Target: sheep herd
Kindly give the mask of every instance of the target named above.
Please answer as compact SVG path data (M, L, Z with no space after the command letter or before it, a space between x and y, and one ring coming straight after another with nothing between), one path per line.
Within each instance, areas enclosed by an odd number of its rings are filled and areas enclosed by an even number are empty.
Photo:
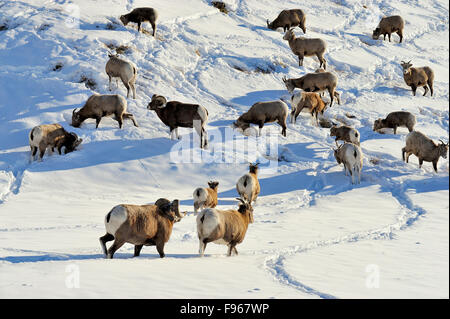
M291 97L291 122L295 123L300 112L307 110L317 121L318 113L322 114L328 105L321 97L325 91L329 94L331 107L335 99L341 104L340 95L337 90L338 78L334 73L326 71L327 62L324 56L328 44L322 39L297 37L293 30L297 26L306 34L306 14L300 8L282 11L272 23L267 20L267 27L272 30L284 28L284 38L302 67L304 57L316 56L320 62L318 70L295 79L282 79ZM250 164L249 172L237 180L236 188L239 195L239 206L237 210L217 210L219 181L210 181L207 188L196 188L193 194L199 242L199 252L202 257L208 242L228 245L228 255L237 254L236 245L243 241L249 224L253 222L253 204L260 192L258 177L258 164ZM164 258L164 245L169 240L174 223L179 221L187 214L179 211L179 201L161 198L152 205L117 205L105 217L106 234L99 239L106 258L113 258L114 252L127 242L135 245L134 257L139 255L143 245L155 245L160 256ZM208 120L208 110L200 105L167 100L164 96L154 94L147 108L155 112L158 117L170 130L171 138L178 137L178 127L193 127L200 137L200 148L208 148L208 137L205 127ZM410 132L406 139L406 145L402 150L403 160L407 162L410 155L414 153L419 159L420 168L424 161L432 162L435 172L440 157L446 158L449 144L442 141L438 144L423 134L413 130L417 119L410 112L392 112L384 119L376 119L372 131L393 127L395 135L398 127L405 126ZM138 124L132 113L127 113L127 101L122 95L106 95L92 94L80 110L73 109L71 126L78 127L88 118L95 119L97 129L103 116L114 116L122 129L124 119L130 119L137 128ZM330 130L330 135L336 137L334 155L338 164L343 164L345 173L351 175L352 183L359 183L363 164L363 153L360 147L360 133L354 127L334 125ZM63 147L66 153L74 151L83 141L74 133L67 132L60 124L45 124L34 127L29 134L31 162L39 149L40 161L48 147L52 152L56 146L60 155ZM259 126L259 136L265 123L275 122L281 126L283 136L288 135L286 122L290 109L283 100L256 103L233 123L234 127L244 131L254 124ZM105 67L110 89L113 78L120 79L127 90L127 99L131 94L136 98L135 84L138 70L135 64L111 53ZM429 90L433 96L434 72L428 67L414 68L411 63L401 61L405 81L415 96L417 87L424 87L425 96ZM137 8L119 18L125 26L130 22L137 23L139 33L142 23L147 21L153 26L153 36L156 36L158 12L152 8ZM402 43L404 22L400 16L382 17L372 36L374 40L387 35L390 42L392 33L397 32ZM113 244L107 250L106 243L113 240ZM345 142L339 146L338 140ZM295 88L302 90L294 93Z

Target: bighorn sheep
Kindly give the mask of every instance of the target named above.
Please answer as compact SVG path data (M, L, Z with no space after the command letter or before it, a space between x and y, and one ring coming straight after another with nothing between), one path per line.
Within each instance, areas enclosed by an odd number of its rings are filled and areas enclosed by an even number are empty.
M280 100L277 101L261 102L254 103L251 108L246 112L239 117L233 124L234 128L238 128L244 131L250 127L250 124L257 124L259 127L259 136L261 136L261 132L263 127L265 123L277 122L282 128L282 135L286 137L286 130L287 128L286 121L289 111L289 109L286 103Z
M301 111L306 107L311 114L316 120L317 125L318 123L318 113L323 114L327 104L322 99L319 94L312 92L299 92L291 96L291 107L292 105L291 114L291 123L296 123L296 120Z
M112 78L120 78L127 90L127 98L129 97L130 91L130 87L133 92L133 99L136 99L136 94L135 83L137 75L137 67L132 63L119 58L118 55L109 54L109 59L105 67L105 70L109 78L109 90L112 90L111 86L111 82ZM118 84L118 79L116 79L116 83Z
M407 135L406 140L406 146L402 150L402 157L404 162L408 163L410 154L413 154L418 157L419 161L419 168L421 168L424 161L428 162L432 162L434 170L437 174L437 164L440 157L447 158L447 154L449 146L449 143L445 143L440 139L440 144L436 144L433 140L429 138L422 133L417 131L413 131ZM406 158L404 157L406 152Z
M272 30L276 30L278 28L283 28L284 32L288 31L292 27L299 26L303 31L303 33L306 33L306 28L305 24L306 20L306 16L302 9L293 9L289 10L284 10L280 12L278 16L271 24L267 18L267 27Z
M125 98L119 95L102 95L94 94L88 98L88 99L84 106L77 112L76 107L73 111L72 116L72 126L79 127L86 119L91 118L96 119L96 127L97 129L102 117L115 115L115 120L119 123L119 127L122 128L123 120L127 118L132 120L134 126L138 127L138 125L133 114L126 112L127 108L127 102Z
M165 257L164 250L164 246L170 237L174 223L180 221L187 213L179 213L179 200L171 201L161 198L156 201L154 205L133 205L123 204L115 206L105 217L105 222L106 234L99 238L101 246L105 255L108 259L112 259L114 254L123 244L128 243L135 245L134 256L139 256L141 250L144 245L147 246L156 245L157 250L161 258ZM107 251L105 242L115 241Z
M206 108L197 104L189 104L173 101L167 102L166 97L154 94L151 101L148 105L147 108L156 112L157 115L164 124L169 127L172 140L174 132L179 140L178 127L185 127L194 128L200 137L200 148L206 148L208 144L208 139L205 127L208 120L208 112Z
M196 215L199 209L208 208L213 208L217 206L218 202L218 188L219 182L215 181L209 181L208 184L209 188L198 188L194 191L193 195L194 201L194 212Z
M53 153L55 146L57 149L59 154L61 155L62 147L66 147L64 153L66 154L73 151L81 144L82 140L81 138L78 138L77 134L68 132L59 124L45 124L34 127L29 134L30 156L30 163L34 159L38 149L39 149L39 160L41 161L44 155L47 148L50 147Z
M250 203L248 203L239 198L240 204L238 210L220 210L213 208L208 208L203 210L198 214L196 219L199 242L199 252L200 256L203 256L207 243L212 242L219 244L223 244L228 246L228 251L227 255L231 256L233 252L237 255L236 245L242 243L248 228L249 223L253 223L253 209Z
M395 135L398 127L403 126L408 128L409 132L412 132L416 123L416 117L412 113L403 111L393 112L389 113L385 119L380 118L375 121L373 127L373 131L377 131L384 128L393 128Z
M254 164L249 164L249 173L242 176L238 179L236 186L237 191L241 198L251 204L256 201L258 196L260 192L260 186L259 181L257 176L258 172L258 167L259 163Z
M292 29L287 31L283 38L283 39L288 41L291 49L294 54L298 56L299 60L299 66L303 66L303 60L305 56L315 56L319 59L320 65L319 67L326 69L326 61L323 55L327 49L327 45L325 41L318 38L314 38L296 37L294 32Z
M338 127L335 124L334 126L330 128L330 136L335 136L335 142L337 146L338 146L337 140L341 140L345 142L352 143L359 146L360 144L360 133L354 128L345 125Z
M334 155L338 164L344 163L344 172L347 177L347 170L350 174L352 179L352 184L355 184L355 175L359 176L358 177L357 182L360 183L361 178L360 178L363 165L363 155L360 147L352 143L344 143L334 150Z
M144 7L140 8L136 8L129 13L121 16L120 19L125 26L130 22L133 22L138 24L138 32L140 31L141 27L141 23L147 21L151 24L153 29L153 34L152 34L155 38L156 30L156 21L158 17L158 12L153 8Z
M386 35L388 35L389 41L390 43L391 39L391 33L395 32L399 35L401 44L403 37L404 20L399 16L390 16L388 17L383 17L380 21L377 27L373 32L372 37L375 40L379 39L380 35L384 35L384 40L386 39Z
M318 93L327 90L331 99L330 106L331 107L336 96L339 105L340 103L340 99L339 94L336 90L337 85L338 81L337 76L330 72L322 72L316 73L309 73L299 78L293 79L288 79L285 77L282 79L289 93L292 94L295 88L303 89L306 92L314 92Z
M424 97L427 93L429 88L432 96L434 91L433 88L434 77L434 73L432 69L428 67L424 67L414 68L410 66L412 66L411 61L407 62L401 61L401 65L403 69L404 80L407 85L411 87L414 96L416 95L416 91L418 87L424 87L425 91L423 95Z

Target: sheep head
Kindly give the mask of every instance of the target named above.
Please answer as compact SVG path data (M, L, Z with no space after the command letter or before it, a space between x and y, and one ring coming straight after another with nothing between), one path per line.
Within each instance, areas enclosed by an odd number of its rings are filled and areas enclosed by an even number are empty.
M449 146L449 143L445 143L441 140L439 141L441 142L438 146L439 151L439 155L445 159L447 158L447 154Z
M259 164L260 163L251 164L250 162L249 167L249 171L250 173L254 173L256 175L258 172L259 166L258 168Z
M219 182L215 181L210 181L209 180L208 185L211 189L216 190L219 184Z
M242 129L240 130L244 131L250 127L250 123L248 123L242 120L240 116L234 123L233 121L233 128L238 129Z
M378 40L381 34L381 30L378 26L374 31L373 29L372 39L377 40Z
M330 136L337 136L337 128L336 126L332 126L330 129Z
M126 15L122 15L121 17L120 15L120 19L121 21L124 25L125 26L127 25L129 21Z
M171 202L168 200L164 198L159 198L154 204L158 207L158 211L160 215L174 222L178 222L186 215L185 211L184 213L180 213L179 208L179 200L177 199Z
M283 37L283 40L285 40L289 41L295 37L294 31L291 29L289 29L285 34Z
M73 132L72 132L66 137L67 139L65 145L65 154L72 152L80 145L83 140L80 138L78 138L77 134Z
M75 111L77 110L76 107L73 111L72 116L72 126L77 128L80 127L81 123L86 119L80 115L79 112Z
M268 19L267 19L266 23L267 21L267 25L268 29L274 30L273 29L273 23L270 23Z
M385 127L385 120L380 118L376 120L375 121L373 127L373 131L376 131Z
M148 104L147 109L152 110L156 110L165 107L167 103L167 99L165 97L158 95L154 94L150 103Z
M282 79L286 87L286 88L290 94L292 94L295 88L294 84L293 84L291 79L286 79L288 78L284 77Z
M236 198L240 203L239 205L238 212L244 215L247 213L249 214L249 223L253 223L254 222L253 209L253 208L250 203L247 202L240 198Z
M403 69L403 74L405 75L410 73L410 69L412 65L411 60L408 62L401 61L401 65Z

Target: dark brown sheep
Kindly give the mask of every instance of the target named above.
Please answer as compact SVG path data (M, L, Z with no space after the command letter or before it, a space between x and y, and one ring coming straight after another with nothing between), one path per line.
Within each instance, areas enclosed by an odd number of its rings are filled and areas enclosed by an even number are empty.
M276 30L278 28L283 28L284 32L288 31L292 27L299 26L303 31L303 33L306 33L306 25L305 27L306 20L306 16L302 9L292 9L288 10L284 10L280 12L278 16L271 24L267 18L267 27L272 30Z
M140 8L136 8L129 13L121 16L120 19L125 26L130 22L133 22L138 24L138 31L140 31L141 27L141 23L144 22L148 21L152 26L153 30L153 36L155 36L156 32L156 21L158 17L158 13L155 9L147 7L142 7Z

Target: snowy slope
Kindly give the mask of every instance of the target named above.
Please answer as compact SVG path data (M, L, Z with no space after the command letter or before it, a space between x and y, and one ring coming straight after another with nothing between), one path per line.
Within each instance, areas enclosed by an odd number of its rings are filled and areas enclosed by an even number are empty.
M287 138L280 137L280 126L269 124L264 127L267 139L228 134L233 120L255 102L289 97L281 77L298 77L319 67L317 59L307 58L302 68L280 32L266 29L265 19L273 20L281 9L298 7L298 1L253 0L225 1L231 9L227 16L201 0L113 0L77 1L26 0L1 2L0 13L0 297L131 298L449 298L449 234L449 163L441 157L436 175L429 162L420 170L414 155L408 165L400 160L407 130L401 127L394 136L391 129L382 134L371 131L374 120L394 110L408 110L417 116L416 129L436 140L449 138L449 18L447 1L435 0L351 1L302 1L301 7L307 14L307 37L320 37L328 41L327 66L338 75L342 103L324 112L327 118L352 125L360 131L364 162L361 185L352 185L332 156L333 139L327 129L314 126L308 115L298 117L297 124L288 126ZM250 225L244 242L238 246L239 256L227 258L226 247L209 244L204 258L199 258L192 190L212 179L219 180L219 207L236 207L235 181L247 171L248 161L267 163L267 152L275 147L277 169L260 172L261 193L254 207L255 223ZM145 247L141 256L132 259L133 245L124 245L111 261L103 259L97 237L104 235L103 216L117 203L149 204L161 197L178 198L189 215L176 224L162 260L153 247ZM81 106L93 92L108 94L108 78L104 70L109 49L124 46L124 56L138 65L137 100L128 99L128 109L141 125L138 129L126 120L122 131L112 119L103 119L97 131L93 120L86 121L79 129L70 126L72 110ZM196 137L192 130L181 128L182 142L169 140L168 129L146 107L154 93L176 100L202 104L209 110L210 149L203 151L191 146L194 163L176 153L180 144ZM43 162L29 163L28 132L33 126L46 123L59 123L84 139L80 150L63 156L45 157ZM415 66L429 65L435 72L435 96L413 97L402 76L400 60L411 60ZM138 33L135 25L122 26L118 17L138 6L154 6L160 13L157 38L150 37L151 25L144 23L145 33ZM396 33L392 42L371 39L371 32L383 15L401 14L406 19L404 43L399 44ZM70 289L70 277L79 273L79 288ZM127 95L122 83L113 92Z

